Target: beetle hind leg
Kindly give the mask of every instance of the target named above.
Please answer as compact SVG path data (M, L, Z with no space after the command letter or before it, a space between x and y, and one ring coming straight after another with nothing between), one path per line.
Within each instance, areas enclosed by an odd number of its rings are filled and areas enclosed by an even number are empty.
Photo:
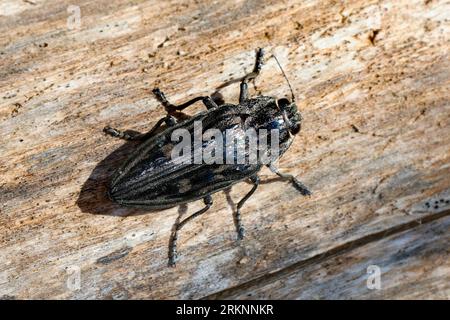
M177 251L177 247L178 233L185 224L196 217L206 212L213 204L212 197L209 195L203 199L205 204L205 207L198 211L193 214L182 221L176 224L175 229L171 237L170 243L169 246L169 266L173 266L172 267L176 265Z
M241 215L240 211L243 206L247 200L251 197L256 190L258 186L260 181L259 177L256 175L250 178L253 184L253 186L251 190L240 200L237 206L237 208L234 219L235 221L236 228L238 235L238 239L241 240L243 239L245 234L245 230L243 227L241 220Z

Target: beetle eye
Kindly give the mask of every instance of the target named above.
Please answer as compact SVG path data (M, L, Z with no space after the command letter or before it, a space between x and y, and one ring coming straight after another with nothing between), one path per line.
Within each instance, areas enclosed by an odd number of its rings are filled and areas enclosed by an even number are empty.
M281 98L283 99L280 99L277 101L278 105L282 110L290 104L289 100L285 98Z
M296 123L291 129L290 132L295 135L296 134L300 132L301 127L300 123Z

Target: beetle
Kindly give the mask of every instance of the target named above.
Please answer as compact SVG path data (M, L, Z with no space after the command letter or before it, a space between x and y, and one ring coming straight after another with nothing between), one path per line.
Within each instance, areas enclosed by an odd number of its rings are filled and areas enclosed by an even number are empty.
M244 230L241 220L241 210L244 204L255 192L260 182L258 173L265 164L278 176L291 182L302 195L310 195L311 193L306 186L290 174L281 173L274 163L291 145L295 135L300 133L302 118L295 103L295 98L292 87L277 58L273 56L278 64L290 88L292 99L283 98L279 99L267 96L258 96L253 98L249 96L248 83L259 75L263 64L264 50L260 47L256 52L256 61L252 72L243 77L240 83L239 104L218 104L209 96L199 96L179 105L170 104L163 92L157 87L152 91L156 98L164 107L167 114L156 123L151 130L144 134L119 130L106 126L103 131L108 135L128 140L137 140L141 142L124 163L113 175L108 188L109 199L121 205L149 209L163 209L202 199L204 203L204 207L175 225L169 248L169 265L174 267L177 256L177 245L178 233L186 223L206 212L214 204L211 195L221 190L227 189L237 183L248 180L253 184L252 189L238 202L235 214L235 223L239 240L244 238ZM195 121L203 123L204 129L214 128L222 132L233 128L278 129L279 154L271 156L269 163L264 163L258 158L256 163L233 164L207 163L176 163L170 154L174 147L171 137L176 129L184 129L193 134ZM176 114L199 101L204 104L206 110L182 121L177 121ZM206 148L202 144L199 148Z

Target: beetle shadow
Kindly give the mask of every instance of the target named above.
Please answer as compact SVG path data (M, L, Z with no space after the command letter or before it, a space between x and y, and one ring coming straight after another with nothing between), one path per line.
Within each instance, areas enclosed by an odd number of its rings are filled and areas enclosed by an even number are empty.
M123 217L143 214L151 212L149 210L145 209L123 207L110 200L107 194L107 189L109 181L114 172L125 160L131 152L135 149L139 142L135 141L127 141L122 145L97 164L81 188L79 196L76 203L83 213L89 213L97 215L101 215L118 216Z
M239 232L239 229L237 217L237 206L238 202L234 201L231 195L231 187L228 188L224 189L223 192L225 195L227 203L229 207L232 212L234 225L235 227L236 232ZM265 179L260 181L260 185L273 183L274 182L278 182L283 181L283 179L279 177L271 177L267 179ZM243 181L247 183L249 182L245 181ZM241 199L237 200L240 201Z
M233 220L236 232L238 232L238 228L237 211L237 203L234 202L231 196L231 186L230 188L224 189L223 192L225 194L226 200L230 209L232 210Z

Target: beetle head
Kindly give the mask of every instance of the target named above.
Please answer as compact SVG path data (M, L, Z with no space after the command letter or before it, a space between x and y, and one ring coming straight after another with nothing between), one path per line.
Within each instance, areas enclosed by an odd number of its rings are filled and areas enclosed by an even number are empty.
M300 132L301 126L302 117L301 116L294 101L290 102L288 99L284 98L280 99L278 99L277 102L278 106L282 113L286 123L288 124L288 129L291 134L295 135L296 134Z
M284 120L287 124L289 133L292 135L299 133L301 128L301 122L302 118L295 103L295 98L294 91L279 61L275 55L273 56L281 71L288 85L291 92L292 98L292 102L285 98L279 99L277 102L277 107L281 110Z

